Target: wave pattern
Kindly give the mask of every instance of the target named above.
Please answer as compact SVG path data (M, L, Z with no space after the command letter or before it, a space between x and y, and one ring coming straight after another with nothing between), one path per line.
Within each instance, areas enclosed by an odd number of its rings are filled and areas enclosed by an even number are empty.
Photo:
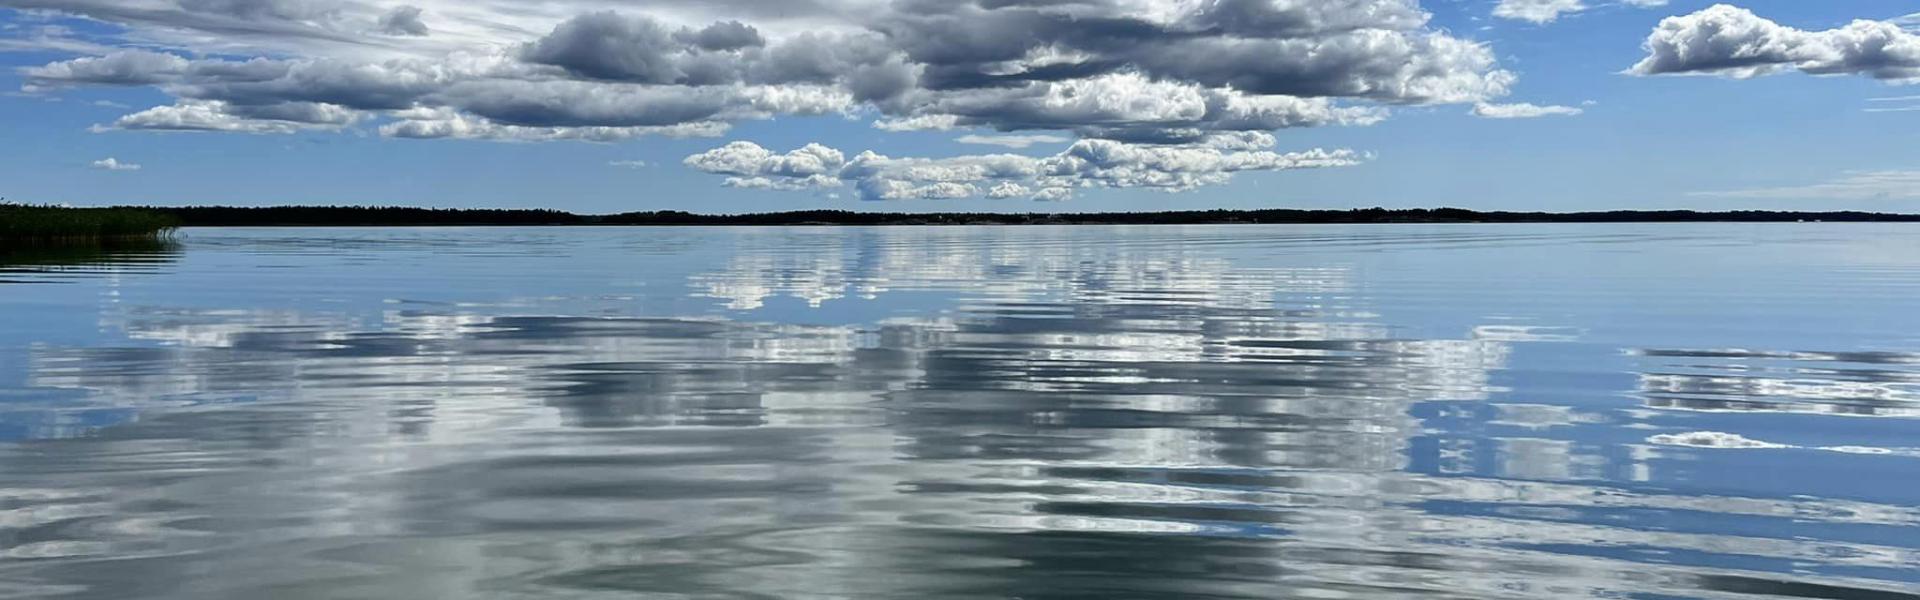
M73 285L0 287L0 310L57 303L48 326L1 334L0 440L0 597L206 597L1725 598L1920 599L1920 443L1920 345L1905 307L1920 265L1875 253L1869 236L1757 237L1746 228L1673 226L530 230L234 230L193 232L174 262L61 277ZM1847 298L1756 292L1770 281L1832 282ZM1690 268L1700 256L1720 257L1713 273Z

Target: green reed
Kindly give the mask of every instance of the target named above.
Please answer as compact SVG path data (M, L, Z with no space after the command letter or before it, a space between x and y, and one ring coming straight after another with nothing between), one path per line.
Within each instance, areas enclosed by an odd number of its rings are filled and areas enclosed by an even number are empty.
M0 204L0 245L75 245L98 244L131 240L166 240L179 225L178 219L171 215L147 210L120 208L74 208L12 204Z

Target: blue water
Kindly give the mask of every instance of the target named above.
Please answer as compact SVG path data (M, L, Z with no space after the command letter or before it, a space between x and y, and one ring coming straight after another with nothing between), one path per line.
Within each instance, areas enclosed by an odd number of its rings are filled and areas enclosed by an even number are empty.
M1132 227L191 229L176 247L0 267L0 598L1739 598L1920 599L1920 226L1845 224L1649 224Z

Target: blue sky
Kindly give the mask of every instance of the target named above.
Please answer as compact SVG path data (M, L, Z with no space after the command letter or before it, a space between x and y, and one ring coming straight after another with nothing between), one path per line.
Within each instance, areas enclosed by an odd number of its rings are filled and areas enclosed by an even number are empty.
M553 208L589 212L666 209L730 212L823 208L900 211L1080 211L1290 207L1438 206L1551 211L1628 208L1920 211L1920 110L1920 84L1920 1L1742 0L1733 5L1679 0L1114 0L979 3L924 0L568 1L529 5L493 0L0 0L0 197L42 203L263 204L330 203ZM1486 118L1475 114L1549 113L1527 118Z

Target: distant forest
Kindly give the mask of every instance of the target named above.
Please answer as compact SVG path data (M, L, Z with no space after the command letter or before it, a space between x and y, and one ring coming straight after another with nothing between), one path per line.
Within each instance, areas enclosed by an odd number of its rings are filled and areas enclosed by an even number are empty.
M186 226L449 226L496 225L637 226L896 225L1183 224L1432 223L1616 223L1639 222L1920 222L1920 215L1859 212L1697 211L1623 211L1567 213L1480 211L1453 208L1321 210L1276 209L1114 213L878 213L826 210L728 215L706 215L677 211L636 212L606 215L581 215L555 210L525 209L443 209L355 206L203 207L132 207L170 215Z

